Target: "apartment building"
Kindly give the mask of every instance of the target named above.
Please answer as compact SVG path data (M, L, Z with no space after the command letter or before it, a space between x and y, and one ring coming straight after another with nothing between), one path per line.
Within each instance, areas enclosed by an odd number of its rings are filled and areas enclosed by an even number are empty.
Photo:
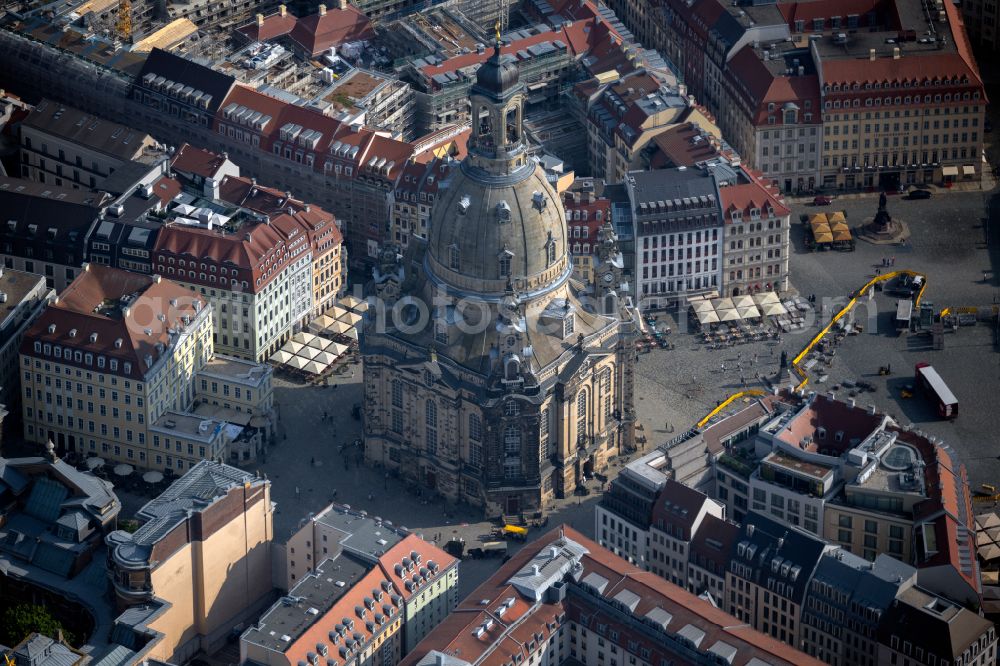
M595 192L571 189L562 193L562 201L567 223L567 240L575 277L587 284L594 283L594 270L599 243L599 231L611 218L611 203L609 199L596 196Z
M353 510L333 505L301 529L286 544L287 557L302 560L319 551L319 537L324 545L321 558L315 562L306 560L301 568L290 562L291 588L287 597L275 604L241 638L241 662L296 664L299 657L309 661L322 657L373 664L398 663L422 638L449 614L457 603L458 560L421 538L368 518ZM278 639L270 628L278 628L286 634ZM315 549L304 544L317 538Z
M821 663L793 648L737 623L731 616L681 588L634 567L569 527L558 528L528 544L489 578L401 661L402 666L430 666L441 663L462 666L479 663L599 664L628 663L662 664L677 660L693 664L756 663L812 665Z
M891 607L906 603L911 590L918 590L926 606L939 609L955 621L969 621L970 631L959 635L944 626L926 626L928 642L944 641L949 648L955 639L956 653L986 651L995 639L986 629L990 624L946 598L949 593L932 591L920 585L920 570L891 556L880 553L872 562L837 545L765 514L750 511L741 527L703 509L714 505L706 495L671 481L663 486L654 504L666 518L654 519L651 530L639 534L637 542L646 544L651 556L636 559L639 566L665 580L677 582L753 627L832 665L892 663L883 655L901 645L891 641ZM617 544L616 524L628 520L627 509L639 504L627 501L619 490L616 503L603 501L598 509L597 535L611 547ZM907 646L911 663L938 663L915 660L913 651ZM665 529L656 529L661 520Z
M650 529L648 537L649 547L647 557L648 569L679 586L687 589L690 575L687 566L689 559L688 546L703 521L709 516L724 520L724 507L699 492L670 479L666 484L654 504Z
M644 304L644 309L659 309L688 295L717 290L721 287L725 230L720 203L720 186L735 175L731 170L704 167L691 169L683 168L629 173L626 183L635 231L637 296Z
M78 276L87 251L87 240L102 210L111 200L110 195L45 185L19 179L0 178L0 210L4 211L5 220L0 228L0 250L5 268L44 275L47 286L61 292Z
M977 666L997 663L997 642L995 626L988 620L964 608L914 586L901 594L885 613L885 621L879 625L878 663L902 664L958 664Z
M24 436L28 441L42 444L51 441L60 451L90 452L118 462L128 462L144 468L152 467L152 443L147 438L147 429L166 411L183 409L192 401L194 392L189 379L212 355L210 313L203 300L178 285L163 279L87 264L75 281L51 304L25 335L21 348Z
M449 157L433 159L429 161L417 160L411 161L401 170L394 186L390 237L392 242L403 248L408 247L410 236L428 238L428 226L433 205L442 182L446 182L451 170L456 166Z
M10 412L20 411L20 398L21 392L19 374L21 342L25 333L55 296L55 291L47 287L44 276L0 267L0 404Z
M900 427L873 407L865 409L830 395L810 395L800 399L785 395L774 399L772 412L750 414L755 433L732 446L716 460L716 497L735 512L741 504L835 543L872 562L883 552L917 567L920 586L963 603L975 603L980 594L979 569L974 557L973 528L967 517L972 514L966 471L949 446L926 434Z
M764 173L784 192L815 188L846 189L869 187L892 189L911 183L975 182L982 173L973 159L981 150L985 93L957 5L942 3L926 13L918 0L899 0L854 11L833 0L809 3L783 2L767 5L731 4L717 0L675 1L648 7L646 0L625 0L612 5L641 40L667 53L678 68L690 92L716 116L723 133L750 165Z
M756 629L792 645L800 645L801 626L800 616L809 582L823 554L833 548L821 539L801 530L787 526L764 515L752 512L747 515L728 570L727 587L730 597L727 607L740 619L747 622Z
M212 318L204 300L178 284L164 279L86 263L80 276L46 309L24 336L20 354L25 439L42 444L51 441L60 453L69 451L130 464L138 468L177 471L188 469L207 456L230 459L235 451L242 461L256 455L273 434L276 420L270 383L270 370L245 361L216 357L212 345ZM191 413L199 404L211 402L211 392L198 390L202 384L224 396L224 409L205 405L196 423ZM241 433L235 443L229 435L235 431L227 428L223 439L215 439L215 430L227 423ZM252 441L251 456L245 455L243 441ZM194 435L201 439L211 434L210 443L192 441ZM239 389L241 399L231 398Z
M199 650L214 651L229 638L234 627L251 620L271 598L271 543L273 536L273 505L270 499L270 482L228 465L206 460L199 462L136 513L142 525L133 533L117 530L107 536L109 575L119 609L141 608L152 602L163 606L147 623L147 628L163 635L153 647L147 657L173 663L186 661Z
M160 150L152 137L126 126L97 117L49 99L43 99L22 122L20 128L20 159L21 177L40 183L75 189L91 190L101 187L108 177L128 162L139 161L149 164L166 158L165 151Z
M290 13L284 4L279 5L276 12L269 15L257 14L253 21L236 29L235 33L250 42L266 42L280 40L289 46L303 59L317 59L328 53L333 53L346 43L371 40L375 34L370 20L361 10L344 0L338 0L335 6L318 5L316 13L300 18Z
M900 594L912 588L916 583L916 569L886 555L880 555L873 563L843 550L837 550L821 558L809 586L807 600L802 610L801 649L833 666L874 666L878 663L879 647L879 626L885 618L886 612Z
M739 181L719 190L725 226L723 278L721 292L732 296L767 291L785 292L789 286L789 271L791 212L766 178L740 167L736 169L740 176Z

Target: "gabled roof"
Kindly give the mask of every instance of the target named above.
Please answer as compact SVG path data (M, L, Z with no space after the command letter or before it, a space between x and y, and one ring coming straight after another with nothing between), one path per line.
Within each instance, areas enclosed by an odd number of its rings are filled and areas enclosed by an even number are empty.
M298 19L289 37L311 55L315 56L332 47L336 47L348 42L369 40L375 35L369 17L348 2L344 8L327 8L323 14L318 13Z
M233 86L235 81L233 77L164 50L155 47L150 53L137 78L141 82L146 75L151 73L169 80L198 90L211 96L207 107L208 113L215 113Z
M227 157L211 151L185 143L179 149L171 161L172 168L179 172L197 175L207 178L214 178L218 170L225 164Z
M165 354L169 354L173 339L171 332L185 330L189 324L182 319L193 319L204 305L203 299L184 287L158 276L145 275L89 263L86 269L57 297L27 332L21 347L21 353L37 357L33 344L37 342L68 350L63 356L63 363L92 370L98 367L93 361L87 366L87 357L98 356L118 361L120 366L117 371L102 370L141 381L151 367ZM75 355L78 351L84 355L79 361ZM75 354L71 360L68 356L70 350ZM130 364L127 372L124 363Z

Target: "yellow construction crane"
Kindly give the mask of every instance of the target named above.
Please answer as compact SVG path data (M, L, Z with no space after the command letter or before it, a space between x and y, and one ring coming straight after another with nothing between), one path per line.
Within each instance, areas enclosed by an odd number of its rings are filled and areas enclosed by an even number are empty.
M117 18L115 26L116 35L125 42L130 42L132 35L132 27L131 4L130 0L119 0L117 11Z

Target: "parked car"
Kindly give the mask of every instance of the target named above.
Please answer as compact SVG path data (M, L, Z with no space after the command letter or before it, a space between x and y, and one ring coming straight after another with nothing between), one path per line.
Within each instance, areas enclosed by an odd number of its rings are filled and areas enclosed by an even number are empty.
M814 206L826 206L832 204L832 197L827 196L823 195L814 196L813 203Z
M918 189L913 189L908 195L908 199L913 200L918 200L929 199L932 197L932 193L928 190Z

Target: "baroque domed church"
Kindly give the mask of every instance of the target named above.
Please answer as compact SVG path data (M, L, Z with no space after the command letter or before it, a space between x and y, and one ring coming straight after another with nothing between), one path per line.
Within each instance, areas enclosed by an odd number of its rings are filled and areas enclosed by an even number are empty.
M428 240L413 237L404 257L394 248L384 248L374 275L375 293L380 297L363 339L365 455L368 463L382 465L410 482L454 500L482 506L488 515L543 511L555 497L572 495L585 478L606 468L610 457L633 448L632 365L635 353L613 300L614 275L604 276L592 299L582 297L571 277L565 216L560 198L530 154L521 130L525 93L515 61L503 55L500 43L478 71L470 95L473 125L466 157L440 189L433 209Z

